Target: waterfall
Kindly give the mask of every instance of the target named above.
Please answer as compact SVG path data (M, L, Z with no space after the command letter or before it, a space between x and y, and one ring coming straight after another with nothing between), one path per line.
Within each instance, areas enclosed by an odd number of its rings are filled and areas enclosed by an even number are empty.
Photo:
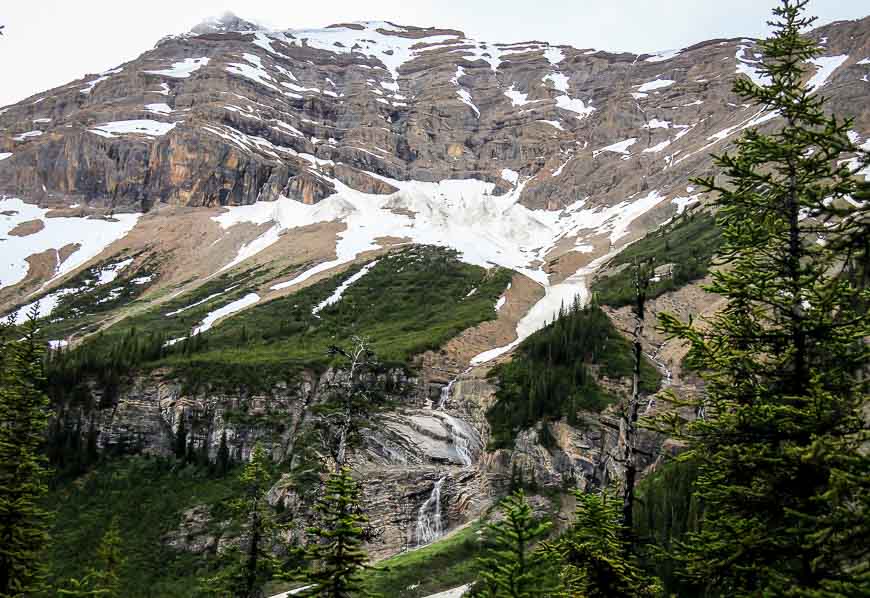
M429 497L419 510L416 527L416 538L418 546L420 546L431 543L443 534L443 528L441 508L441 488L447 476L443 476L434 483L432 491Z
M646 354L655 364L663 375L665 377L662 381L662 387L665 388L671 385L672 381L672 371L658 358L659 354L665 343L660 344L652 354Z
M473 462L470 446L469 430L463 421L443 412L442 417L450 436L450 441L461 464L466 467L471 466Z
M451 439L458 455L463 465L467 467L472 465L472 459L469 447L468 439L455 428L451 428Z
M442 388L440 394L439 401L435 409L442 412L448 400L449 400L452 389L454 385L462 375L464 375L471 371L472 367L468 367L458 375L452 378L445 387Z
M458 376L451 379L447 385L441 389L440 394L439 401L436 406L436 410L442 411L446 403L449 399L452 388L458 379Z

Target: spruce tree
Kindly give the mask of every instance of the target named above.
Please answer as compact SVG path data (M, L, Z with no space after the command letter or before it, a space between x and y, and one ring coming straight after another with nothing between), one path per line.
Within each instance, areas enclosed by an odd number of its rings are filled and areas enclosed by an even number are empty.
M231 462L230 453L227 442L226 430L223 430L221 436L220 442L216 457L216 472L218 476L222 476L226 475L230 468Z
M655 272L654 262L651 260L640 263L636 261L633 266L633 274L635 285L635 301L633 307L635 323L633 334L633 357L632 394L622 419L623 452L622 457L625 474L623 493L622 528L628 539L633 533L635 486L637 475L637 461L635 456L637 439L637 427L641 396L641 377L644 354L642 343L646 304L650 281Z
M575 492L577 504L574 524L557 539L544 545L544 551L552 561L560 564L559 574L561 586L558 596L592 598L631 598L656 595L658 588L656 582L645 577L634 562L622 523L622 502L612 493L606 490L599 493Z
M83 579L70 579L67 583L65 588L58 589L58 594L72 598L99 597L108 598L120 598L120 570L124 565L125 559L121 550L121 539L116 520L112 520L101 541L97 551L97 565L91 569Z
M311 536L306 553L310 566L303 578L307 588L298 594L302 597L335 598L353 598L373 595L363 588L360 574L365 567L367 556L362 547L365 536L365 525L368 520L360 507L359 487L346 467L331 474L316 507L320 517L319 525L308 530Z
M218 574L203 581L204 594L229 598L262 598L264 584L282 573L282 564L273 551L281 542L280 529L275 520L274 512L266 500L266 494L271 485L272 475L268 454L258 442L251 453L250 460L242 470L239 478L245 494L231 503L233 521L243 527L243 533L238 545L226 550L221 557L222 569Z
M185 418L183 412L180 416L179 423L175 434L173 450L176 458L182 461L186 459L188 450L187 445L187 436L188 436Z
M859 165L869 163L847 135L852 122L824 114L824 98L805 86L804 64L819 53L815 43L801 34L814 20L803 16L806 0L784 0L776 10L773 37L760 43L762 72L770 82L760 87L741 77L734 89L743 98L777 115L783 124L771 135L750 128L736 143L736 152L714 158L727 179L722 183L711 177L694 182L716 195L724 243L720 260L726 266L715 272L709 290L724 297L728 304L701 329L668 316L661 319L665 331L690 343L688 365L700 372L707 383L699 418L684 429L690 457L700 468L695 490L704 508L700 531L690 534L678 557L686 577L707 587L708 596L803 596L817 598L870 595L870 462L863 446L869 435L861 410L867 404L870 321L867 311L868 289L849 274L853 263L866 270L867 253L845 251L870 239L870 204L851 199L861 189L851 162L842 159L844 152L859 154Z
M14 321L0 325L0 598L33 596L44 587L44 567L43 551L49 539L47 521L48 515L40 504L47 489L46 482L47 471L43 451L48 428L49 401L44 391L43 360L44 349L36 337L38 309L36 305L30 312L20 340L21 330L13 327Z
M512 494L504 500L501 507L502 519L489 526L487 538L489 547L485 555L479 559L480 579L476 594L482 598L529 598L549 595L556 587L553 578L556 570L551 555L536 545L545 537L552 525L548 522L537 522L532 509L521 490Z

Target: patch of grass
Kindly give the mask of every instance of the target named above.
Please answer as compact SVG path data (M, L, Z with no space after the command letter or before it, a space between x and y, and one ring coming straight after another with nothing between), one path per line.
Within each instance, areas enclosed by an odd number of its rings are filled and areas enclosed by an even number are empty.
M369 337L380 359L390 364L407 365L415 355L438 348L467 328L497 316L493 305L512 277L512 271L499 268L488 270L461 262L453 250L418 245L383 257L370 271L347 289L339 301L316 314L311 312L345 280L359 270L359 266L282 298L262 303L224 320L211 330L167 349L166 341L184 336L208 313L256 288L255 283L264 279L265 273L259 271L215 279L188 295L124 321L84 343L81 347L55 359L60 370L65 363L73 375L58 378L68 385L88 375L117 369L123 372L169 367L192 385L204 384L256 388L268 387L272 382L291 379L302 367L324 367L329 363L328 350L331 345L347 343L354 335ZM225 293L172 316L168 314L201 301L221 291Z
M479 532L484 527L480 521L475 521L445 538L424 547L395 556L380 563L365 573L365 588L385 596L400 598L418 598L473 582L477 578L478 569L477 558L485 545Z
M721 234L712 214L692 211L685 213L621 251L609 264L610 268L624 267L613 275L597 278L592 286L592 290L601 304L619 307L632 304L635 298L634 281L630 264L654 258L656 265L674 264L672 273L651 284L647 297L653 298L678 289L695 280L703 278L708 272L713 257L721 245Z
M493 368L488 376L498 382L497 401L486 415L492 430L491 448L511 448L518 432L544 420L566 417L571 424L577 423L580 411L600 411L620 398L600 385L601 376L621 380L632 375L634 361L631 344L616 329L606 314L595 304L580 308L578 303L562 313L556 321L524 340L517 349L512 360ZM659 388L660 374L645 357L641 369L641 389L652 393Z
M150 597L177 598L194 596L199 577L208 573L206 558L171 548L163 541L165 533L178 528L183 510L199 505L207 505L219 510L224 503L242 491L234 472L222 478L209 477L201 470L172 461L143 457L126 457L105 463L83 477L61 483L48 495L47 506L55 512L48 557L50 586L55 587L72 577L82 577L95 561L100 538L114 518L117 522L122 542L121 549L126 561L120 572L122 595L129 598Z

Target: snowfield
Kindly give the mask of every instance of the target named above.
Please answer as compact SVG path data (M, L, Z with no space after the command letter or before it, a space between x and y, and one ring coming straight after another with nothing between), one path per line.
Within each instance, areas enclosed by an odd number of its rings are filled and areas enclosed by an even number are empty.
M337 235L336 258L319 263L290 279L271 285L272 290L292 288L316 275L353 261L363 253L384 248L377 239L384 237L403 238L412 243L454 248L465 262L487 268L502 266L524 274L544 288L545 296L517 325L518 340L508 346L494 349L477 357L475 363L481 363L507 352L526 337L552 321L562 304L570 304L577 295L585 301L588 266L559 284L551 285L543 266L547 255L559 241L566 238L584 239L606 236L613 246L627 234L632 221L667 200L665 195L654 189L642 197L633 196L613 206L586 208L586 200L579 200L560 211L531 210L518 202L526 182L518 173L505 169L501 176L515 186L510 192L500 196L494 195L494 184L472 179L434 182L399 181L368 172L399 190L391 195L373 195L354 190L335 179L330 179L337 192L312 206L288 198L229 208L214 218L224 230L239 224L271 225L263 234L241 247L223 269L234 266L256 255L278 241L284 231L313 224L338 221L347 227ZM576 247L585 252L592 250L589 244L577 242ZM617 148L625 152L626 140Z
M141 214L117 214L110 220L69 217L45 218L47 210L15 198L0 199L0 245L2 252L0 259L0 289L18 283L26 278L29 267L26 259L32 255L51 250L56 252L68 245L77 245L77 249L59 265L52 280L72 271L96 256L113 242L125 236L136 224ZM8 235L18 224L38 219L44 226L41 231L25 236Z

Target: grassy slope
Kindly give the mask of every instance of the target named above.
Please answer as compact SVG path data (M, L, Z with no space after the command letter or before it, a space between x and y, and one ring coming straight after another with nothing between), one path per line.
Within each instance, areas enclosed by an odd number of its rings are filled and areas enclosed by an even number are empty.
M116 370L125 375L132 369L149 369L168 365L193 383L268 385L302 367L322 365L328 361L327 350L331 345L345 343L354 335L368 336L382 360L407 364L415 354L439 347L465 329L497 316L493 306L511 278L511 271L498 268L487 270L460 262L453 251L431 247L414 247L383 257L374 268L347 289L340 301L313 316L312 308L331 295L340 284L359 270L358 266L285 297L262 303L227 319L189 343L180 342L171 349L162 348L167 340L182 337L210 312L258 288L272 273L256 271L218 277L191 293L123 321L89 340L57 362L58 380L68 387L89 373L102 375L108 370ZM218 293L222 294L176 315L167 315ZM478 291L467 297L473 287Z
M418 598L449 589L474 581L478 571L476 558L480 555L483 545L480 531L483 526L478 520L432 544L391 558L380 563L365 575L367 590L386 596L397 598Z
M674 264L673 275L652 284L649 293L651 299L664 293L675 290L706 275L713 257L721 244L720 232L712 215L701 212L688 212L642 238L619 253L609 264L610 269L653 258L656 265ZM614 275L596 278L591 290L597 294L599 303L616 307L632 304L634 297L634 283L630 268L624 268Z

